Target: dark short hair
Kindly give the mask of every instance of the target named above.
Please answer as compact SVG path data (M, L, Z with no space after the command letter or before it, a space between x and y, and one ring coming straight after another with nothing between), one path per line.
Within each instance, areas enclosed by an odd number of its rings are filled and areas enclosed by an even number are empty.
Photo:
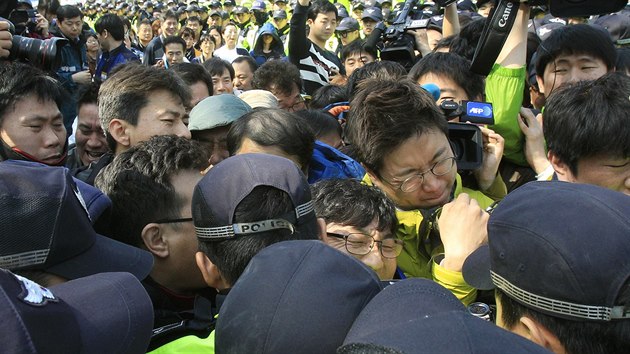
M630 124L628 124L628 112L630 112L630 77L618 72L611 72L594 81L585 81L563 86L553 92L547 99L545 108L543 130L548 147L561 161L567 164L573 174L578 175L577 167L578 161L582 158L600 155L607 155L617 157L630 157Z
M124 23L120 17L114 14L105 14L98 19L94 25L95 32L101 34L106 30L116 41L120 41L124 39Z
M348 101L347 92L346 88L341 86L333 85L328 85L320 87L313 92L312 97L309 103L309 108L314 109L322 109L329 105L333 103L344 102Z
M553 30L547 39L542 42L539 47L537 53L536 71L538 76L543 76L544 71L548 64L554 62L556 58L562 55L572 55L587 54L603 61L609 71L613 70L617 56L616 50L610 36L605 30L596 28L586 24L578 24L576 25L566 26Z
M215 47L216 49L218 46L216 42L216 38L213 36L207 33L203 33L203 31L198 42L201 43L205 41L211 41Z
M389 79L395 80L404 78L407 74L407 70L399 63L390 61L374 61L376 62L369 63L358 69L353 72L348 79L346 87L347 87L349 99L352 99L358 85L363 81L369 78L377 78L386 80Z
M152 29L152 24L150 20L145 18L137 23L136 28L139 29L141 25L147 25L151 27Z
M167 10L166 12L162 13L160 17L159 18L161 24L165 22L168 19L174 19L177 21L179 21L179 17L178 16L175 12L171 10Z
M306 240L317 239L319 227L315 218L312 218L306 222L296 225L295 231L291 233L284 230L275 230L260 232L251 236L236 237L228 240L210 242L199 239L199 249L216 265L222 276L230 285L234 285L251 259L260 251L271 244L289 240ZM233 223L240 223L258 221L275 217L296 210L290 197L286 192L271 186L257 186L237 205L233 218ZM206 220L210 226L223 226L210 218Z
M142 245L141 231L147 224L163 219L176 219L181 217L180 212L184 202L176 193L171 181L172 177L181 171L190 170L200 171L208 166L208 156L202 147L196 142L182 137L170 136L155 136L127 150L119 155L99 173L95 181L95 186L104 192L112 201L111 237L122 242L139 247Z
M77 111L82 106L86 104L97 104L98 100L98 94L101 84L101 83L97 81L84 86L79 90L77 104Z
M106 80L102 85L99 92L99 116L103 129L106 133L108 144L111 150L115 150L116 142L109 132L109 124L112 119L121 119L135 126L137 123L140 110L147 105L150 97L156 90L165 90L169 92L175 97L180 99L181 103L185 106L190 102L191 96L190 90L183 80L171 71L148 66L144 66L136 63L129 63L118 66L117 71Z
M187 85L190 86L196 83L200 82L204 83L207 87L210 97L213 93L213 87L212 78L208 72L201 64L193 63L178 63L174 65L169 69L177 73L180 78L182 78Z
M61 23L67 19L70 19L78 17L83 18L83 14L80 9L76 6L72 5L62 5L64 6L60 6L57 10L57 21Z
M270 91L276 91L286 95L290 94L295 83L300 91L302 88L302 81L299 69L293 64L289 62L280 60L274 60L266 62L255 71L252 82L252 86L256 89L260 89Z
M315 137L317 139L331 133L336 133L342 136L342 128L337 119L331 114L322 110L312 109L302 110L293 113L303 118L303 121L309 126Z
M377 53L375 48L370 49L365 47L365 42L361 40L356 40L341 48L340 56L342 63L349 57L355 54L362 54L364 53L370 55L375 60L378 58Z
M41 70L33 66L15 62L0 65L0 125L8 110L13 110L18 101L25 98L30 95L34 95L37 101L42 102L53 100L60 108L65 95L60 85L57 80L47 75Z
M462 56L469 60L472 60L476 48L481 36L486 20L483 18L479 18L468 23L467 25L462 27L460 33L454 37L449 48L449 52Z
M512 299L500 289L496 289L497 303L501 305L501 312L503 324L508 328L513 328L523 316L528 316L555 335L568 353L589 353L593 354L622 353L626 352L630 341L630 319L614 320L608 322L598 321L579 321L550 316L529 308ZM630 285L627 281L621 289L625 289L616 301L616 305L624 306L626 311L630 311Z
M258 69L258 65L253 57L249 56L240 56L233 60L232 65L236 63L236 64L243 63L243 62L247 63L252 73L254 73Z
M398 224L395 207L392 201L378 188L362 184L361 182L353 179L330 179L320 181L311 186L316 216L325 219L326 223L333 223L361 228L367 227L376 219L378 224L376 229L382 232L387 231L394 237Z
M396 80L374 79L366 79L361 83L350 104L350 109L345 131L346 137L353 146L357 158L370 170L379 176L385 156L411 137L433 131L441 132L448 136L448 127L447 122L443 114L437 106L432 96L415 83L407 79Z
M248 138L257 144L263 146L273 146L277 147L287 154L297 157L303 171L307 170L313 153L315 138L313 133L301 117L289 112L278 109L258 109L246 114L231 124L227 138L228 152L233 155L240 149L243 139Z
M315 20L318 14L334 13L336 18L338 17L338 12L336 7L332 3L327 0L313 0L307 14L307 19Z
M470 61L456 54L450 53L435 52L427 55L422 58L413 66L408 75L408 78L415 82L425 75L430 74L447 78L451 80L465 91L469 100L474 100L480 97L484 97L485 87L485 82L484 77L478 74L474 73L470 70Z
M202 64L205 69L209 72L211 76L221 76L225 70L228 70L231 79L233 80L235 75L235 71L230 63L218 57L213 57Z
M163 39L163 45L166 52L166 46L172 44L178 44L182 45L183 52L184 51L186 51L186 44L185 40L181 37L176 35L172 36L169 36Z
M201 24L201 19L197 16L191 16L187 18L185 22L187 24L191 22L199 22L197 23Z
M186 36L190 36L194 39L196 40L196 33L191 28L187 27L182 27L184 28L181 28L178 34L179 37L183 38Z

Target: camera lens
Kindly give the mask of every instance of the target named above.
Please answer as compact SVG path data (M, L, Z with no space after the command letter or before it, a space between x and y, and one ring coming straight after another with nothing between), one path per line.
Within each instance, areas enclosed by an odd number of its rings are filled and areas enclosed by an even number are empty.
M59 52L60 48L67 44L69 40L62 38L53 38L45 40L24 37L15 35L17 36L13 36L12 45L10 52L10 59L16 59L28 62L44 70L53 71L57 69L61 63L61 57Z

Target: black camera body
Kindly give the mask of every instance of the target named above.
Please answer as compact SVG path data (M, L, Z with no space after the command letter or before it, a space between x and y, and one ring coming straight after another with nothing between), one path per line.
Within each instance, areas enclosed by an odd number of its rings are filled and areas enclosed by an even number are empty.
M483 139L481 131L478 126L471 124L448 122L448 138L456 159L458 170L473 170L481 167L483 160Z
M402 9L394 21L392 25L385 30L383 34L383 47L381 51L381 59L400 63L408 70L412 67L416 60L415 49L415 39L412 35L407 33L408 30L421 29L428 27L430 19L426 18L422 18L424 14L418 12L415 6L416 0L406 0Z
M37 32L37 19L36 15L38 14L37 10L33 9L29 9L27 10L13 10L10 14L8 20L14 24L16 34L21 35L25 34L27 32Z
M28 63L47 71L54 71L60 66L61 60L60 49L69 43L68 39L55 37L50 39L43 40L25 37L18 35L13 35L12 40L12 45L8 60L17 60ZM0 16L0 21L7 21L10 25L10 33L15 34L15 26L9 21Z

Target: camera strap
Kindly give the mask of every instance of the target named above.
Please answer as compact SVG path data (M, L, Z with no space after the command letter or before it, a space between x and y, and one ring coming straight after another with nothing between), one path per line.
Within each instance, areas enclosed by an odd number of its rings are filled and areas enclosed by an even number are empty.
M482 33L474 54L470 69L471 71L481 75L487 76L500 53L515 22L520 3L518 0L499 0L497 6L487 19Z

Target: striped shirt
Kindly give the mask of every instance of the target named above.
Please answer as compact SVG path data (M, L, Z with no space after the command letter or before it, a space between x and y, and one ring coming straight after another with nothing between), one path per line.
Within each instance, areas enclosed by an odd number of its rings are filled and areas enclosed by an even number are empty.
M300 71L301 78L303 79L305 92L310 95L317 89L321 87L329 84L329 78L333 70L343 74L343 67L338 57L333 53L318 46L307 38L306 33L306 20L309 7L297 4L291 22L291 26L289 40L289 58L292 63L297 66Z

